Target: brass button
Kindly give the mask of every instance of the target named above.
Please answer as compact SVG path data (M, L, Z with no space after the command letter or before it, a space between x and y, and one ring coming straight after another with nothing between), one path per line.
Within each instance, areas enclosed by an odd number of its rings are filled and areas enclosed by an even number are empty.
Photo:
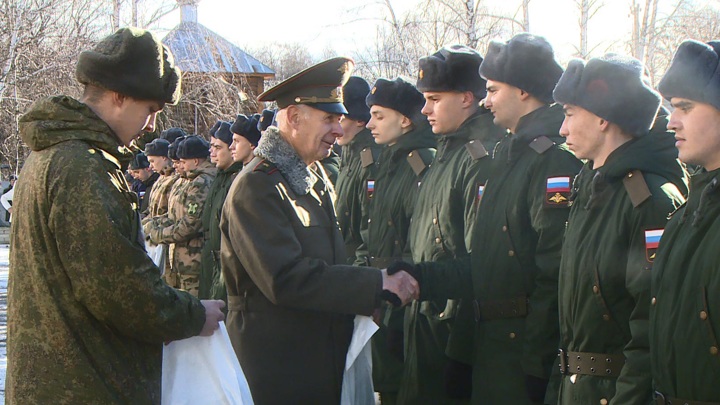
M510 332L512 333L509 333L509 337L510 339L514 339L516 338L516 334L514 332Z
M630 178L633 176L632 172L628 173L627 177Z
M399 245L400 243L400 241L396 240L395 243L395 245Z
M392 221L388 221L388 226L393 226L393 222Z
M651 300L651 305L656 305L657 300L656 297L653 297Z
M610 320L610 316L606 314L605 315L604 313L603 318L605 321L609 321Z
M413 155L413 152L411 152L407 155L410 157L414 156Z
M510 250L508 253L509 256L512 257L516 254L515 253L513 250Z
M368 222L369 223L371 223L371 219L369 217Z
M713 355L717 355L719 350L718 351L718 347L714 346L711 346L710 349L710 354Z
M441 312L438 316L439 318L443 318L445 316L444 312Z
M595 284L592 288L594 293L597 294L599 293L599 287L596 285Z
M504 232L507 232L507 228L508 230L507 226L504 225L502 228L503 233Z
M600 401L600 405L606 405L608 404L608 400L604 398L603 397Z
M94 154L97 152L93 149L88 149L88 151L90 154Z
M346 211L345 214L345 216L349 216L349 211Z
M437 218L433 218L432 222L433 222L434 225L437 225L438 221Z
M702 320L706 320L708 316L707 317L707 312L705 311L700 311L700 319Z
M437 237L435 240L435 242L439 244L440 242L441 244L441 238Z

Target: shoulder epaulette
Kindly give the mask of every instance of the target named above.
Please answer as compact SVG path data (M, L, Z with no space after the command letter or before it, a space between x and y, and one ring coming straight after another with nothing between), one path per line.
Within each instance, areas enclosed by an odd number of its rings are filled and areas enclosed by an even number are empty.
M407 160L414 172L416 176L420 176L430 165L434 157L433 149L417 149L410 152L407 157Z
M261 161L253 168L253 172L263 172L269 175L277 171L278 170L275 164L265 159Z
M477 140L472 140L465 144L466 149L474 161L485 157L489 155L489 154L484 146L481 141Z
M122 169L122 166L118 160L112 155L108 152L102 149L93 147L87 150L91 154L99 153L104 159L114 164L118 169Z
M541 136L531 141L529 147L539 154L542 154L551 148L555 144L551 139L546 136Z
M373 148L369 147L365 148L361 151L361 164L363 168L365 168L371 165L376 161L376 157L374 153L373 152Z
M624 186L634 207L638 206L652 196L644 177L641 171L637 170L633 170L626 175L623 179Z

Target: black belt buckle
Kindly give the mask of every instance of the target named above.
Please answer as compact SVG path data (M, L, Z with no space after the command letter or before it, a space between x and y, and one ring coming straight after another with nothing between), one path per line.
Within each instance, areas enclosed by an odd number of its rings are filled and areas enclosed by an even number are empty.
M654 391L655 403L659 405L664 405L668 404L668 403L665 398L665 397L662 393L658 391Z
M558 355L559 361L559 365L560 373L563 375L569 375L568 371L569 365L568 363L567 352L562 349L559 349Z

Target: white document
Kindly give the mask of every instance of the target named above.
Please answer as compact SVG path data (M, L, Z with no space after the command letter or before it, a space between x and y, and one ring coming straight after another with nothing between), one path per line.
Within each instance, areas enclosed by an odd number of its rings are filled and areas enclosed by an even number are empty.
M354 329L352 338L346 358L346 363L342 386L341 405L375 405L373 382L372 381L372 362L370 340L374 333L379 329L371 317L366 316L356 315L354 322Z

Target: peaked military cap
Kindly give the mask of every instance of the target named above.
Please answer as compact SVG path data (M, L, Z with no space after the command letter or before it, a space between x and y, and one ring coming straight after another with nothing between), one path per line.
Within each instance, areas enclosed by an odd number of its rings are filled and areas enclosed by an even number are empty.
M252 145L257 146L261 137L261 133L259 128L259 122L261 118L260 114L255 114L249 117L239 113L236 120L232 125L231 129L232 133L245 137Z
M370 114L369 107L366 103L366 98L370 91L370 84L364 79L357 76L351 76L343 87L343 103L347 111L346 117L352 119L359 121L368 122L370 119Z
M80 54L76 68L76 77L79 83L96 85L140 100L151 100L175 105L179 100L181 93L181 72L175 65L173 56L167 47L149 31L137 28L122 28L99 42L93 50L84 51Z
M184 137L188 135L182 128L176 127L172 127L161 132L160 138L167 140L171 144L173 144L177 138Z
M260 116L258 124L258 128L261 132L266 130L270 126L275 124L274 120L276 112L276 109L265 109Z
M564 70L555 59L554 52L549 42L543 37L521 32L506 42L491 41L486 56L479 69L480 75L486 79L509 84L530 94L545 103L549 104L553 102L553 91Z
M146 156L143 152L138 152L138 153L134 155L129 165L129 169L132 170L137 170L147 168L150 166L149 162Z
M218 127L212 135L215 138L227 144L228 146L232 144L232 136L231 127L232 123L223 121L218 121Z
M170 145L168 149L168 157L172 160L179 160L179 158L177 155L177 151L180 144L186 137L187 136L181 136L177 138L170 144Z
M571 60L553 92L554 100L561 104L571 104L584 108L592 113L617 125L629 135L641 136L647 133L653 124L662 98L649 84L649 78L645 77L643 64L637 59L613 54L609 54L599 58L593 58L586 62L580 59Z
M453 45L439 49L435 54L420 59L417 86L421 92L444 92L448 91L463 92L470 91L478 98L484 98L486 91L486 83L478 73L478 69L483 59L477 51L464 45Z
M144 152L146 156L157 156L168 157L168 151L170 144L166 139L158 138L147 144L146 143Z
M695 40L688 40L680 44L667 71L659 83L658 88L662 95L669 100L673 97L685 98L709 104L720 110L720 41L711 41L706 44Z
M393 81L381 78L376 81L372 89L366 98L366 102L369 107L376 105L392 109L414 121L420 118L425 119L420 112L425 102L424 97L413 84L399 77Z
M344 57L336 57L317 64L298 73L266 91L258 97L258 101L276 101L280 110L292 105L304 104L329 113L344 114L348 113L343 104L342 86L347 82L354 67L354 60Z

